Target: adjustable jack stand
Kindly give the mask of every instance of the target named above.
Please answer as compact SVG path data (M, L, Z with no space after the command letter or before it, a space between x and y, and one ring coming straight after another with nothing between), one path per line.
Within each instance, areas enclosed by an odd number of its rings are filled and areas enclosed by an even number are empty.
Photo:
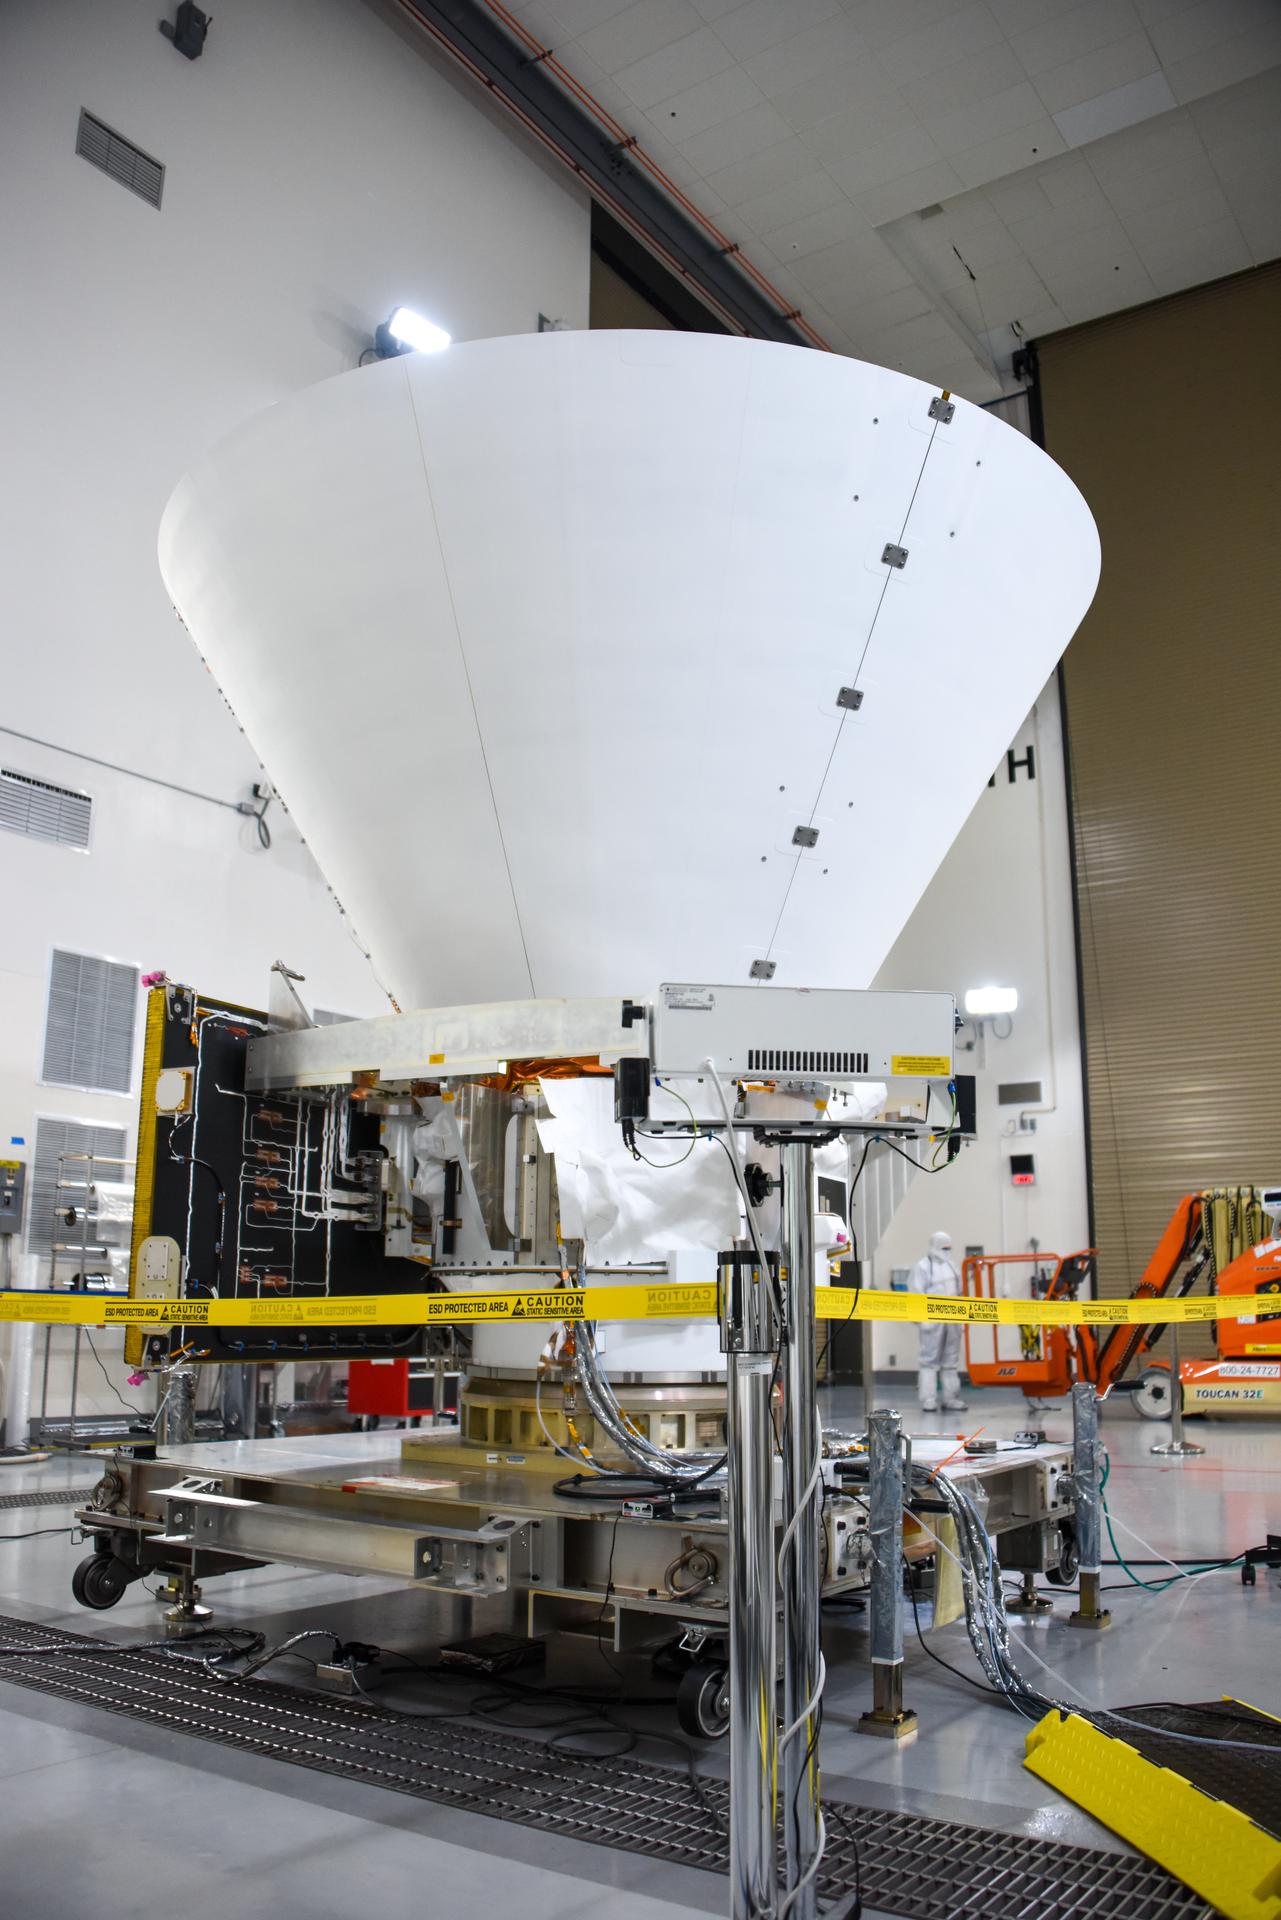
M1053 1612L1053 1604L1051 1600L1037 1594L1035 1583L1035 1572L1025 1569L1022 1573L1022 1589L1018 1597L1005 1603L1006 1614L1027 1615L1038 1615Z
M189 1568L177 1573L171 1573L161 1591L160 1597L173 1602L165 1611L166 1631L176 1632L185 1626L202 1623L212 1617L213 1609L200 1603L201 1589Z

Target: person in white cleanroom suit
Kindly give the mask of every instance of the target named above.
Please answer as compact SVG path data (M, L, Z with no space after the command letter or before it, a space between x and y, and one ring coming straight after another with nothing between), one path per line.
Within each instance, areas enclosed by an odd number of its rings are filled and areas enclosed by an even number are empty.
M961 1357L962 1333L960 1324L923 1324L919 1331L918 1378L919 1403L923 1411L964 1410L966 1405L960 1398L959 1362ZM918 1293L959 1296L961 1292L961 1277L951 1258L952 1241L949 1233L940 1230L932 1234L928 1253L910 1270L909 1289Z

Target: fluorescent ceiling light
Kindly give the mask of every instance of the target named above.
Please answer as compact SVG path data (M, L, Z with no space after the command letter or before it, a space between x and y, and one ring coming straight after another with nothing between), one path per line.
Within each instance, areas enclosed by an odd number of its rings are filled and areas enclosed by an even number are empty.
M966 1014L972 1017L983 1017L1013 1013L1018 1008L1019 996L1017 988L1004 986L989 985L966 990L964 1001Z
M385 357L411 351L438 352L451 345L451 335L415 310L402 306L395 309L389 320L378 328L376 336L377 351Z

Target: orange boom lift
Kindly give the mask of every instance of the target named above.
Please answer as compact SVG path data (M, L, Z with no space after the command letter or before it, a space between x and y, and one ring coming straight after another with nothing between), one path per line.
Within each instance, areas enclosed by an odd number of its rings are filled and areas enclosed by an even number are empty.
M1177 1391L1187 1412L1281 1410L1281 1243L1275 1220L1281 1209L1281 1188L1216 1188L1182 1197L1130 1298L1137 1299L1186 1298L1204 1278L1211 1293L1258 1296L1259 1310L1252 1316L1212 1323L1217 1352L1213 1359L1182 1359L1177 1383L1171 1380L1169 1361L1147 1359L1165 1331L1161 1325L1121 1325L1105 1330L1088 1327L1006 1327L976 1323L965 1328L967 1374L974 1386L1017 1385L1032 1399L1060 1398L1078 1381L1092 1382L1103 1396L1114 1390L1132 1392L1139 1412L1151 1420L1168 1418ZM1030 1297L1064 1300L1093 1296L1097 1256L1093 1248L1066 1256L1025 1254L970 1257L963 1264L963 1288L968 1295L989 1298Z

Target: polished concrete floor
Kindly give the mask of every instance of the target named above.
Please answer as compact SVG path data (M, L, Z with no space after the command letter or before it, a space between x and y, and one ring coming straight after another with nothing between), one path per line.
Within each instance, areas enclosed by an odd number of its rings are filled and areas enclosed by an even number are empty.
M708 1874L551 1837L206 1743L4 1684L0 1660L0 1780L4 1793L2 1910L6 1920L166 1920L225 1920L229 1914L287 1920L358 1914L476 1913L510 1904L526 1920L609 1914L612 1920L663 1920L724 1911L724 1882ZM1022 1770L1023 1723L929 1660L911 1636L906 1661L907 1701L920 1714L920 1738L900 1749L855 1731L870 1691L861 1618L831 1615L825 1635L830 1674L822 1749L825 1790L865 1806L898 1807L991 1828L1118 1848L1120 1842ZM1060 1598L1053 1617L1016 1629L1026 1671L1051 1694L1114 1706L1155 1698L1205 1699L1227 1692L1281 1713L1281 1576L1264 1571L1248 1590L1231 1569L1148 1594L1110 1569L1111 1631L1085 1634L1065 1624L1071 1601ZM1228 1557L1281 1529L1281 1423L1260 1418L1191 1423L1205 1455L1171 1462L1148 1451L1165 1432L1118 1408L1104 1428L1112 1462L1109 1497L1123 1554ZM424 1654L442 1638L499 1623L486 1612L364 1579L345 1579L274 1567L209 1583L219 1622L252 1625L275 1639L309 1625ZM70 1572L83 1551L64 1533L19 1534L66 1525L67 1509L0 1510L0 1611L126 1641L153 1635L160 1611L145 1586L133 1587L110 1614L86 1614L70 1599ZM0 1469L0 1492L90 1483L96 1467L83 1457ZM1007 1436L1028 1422L1021 1398L975 1393L959 1427ZM679 1766L668 1709L648 1709L632 1723L667 1738L637 1749L646 1760ZM961 1625L931 1636L937 1653L966 1672L976 1672ZM857 1392L835 1388L825 1396L824 1421L847 1427L860 1408ZM916 1431L948 1431L958 1416L922 1416L905 1404ZM721 1774L728 1758L721 1744L699 1750L699 1767ZM1041 1418L1050 1439L1070 1437L1066 1409ZM386 1697L421 1708L428 1698L411 1681ZM605 1669L580 1672L580 1685L612 1684ZM306 1679L306 1669L279 1665L272 1677Z

